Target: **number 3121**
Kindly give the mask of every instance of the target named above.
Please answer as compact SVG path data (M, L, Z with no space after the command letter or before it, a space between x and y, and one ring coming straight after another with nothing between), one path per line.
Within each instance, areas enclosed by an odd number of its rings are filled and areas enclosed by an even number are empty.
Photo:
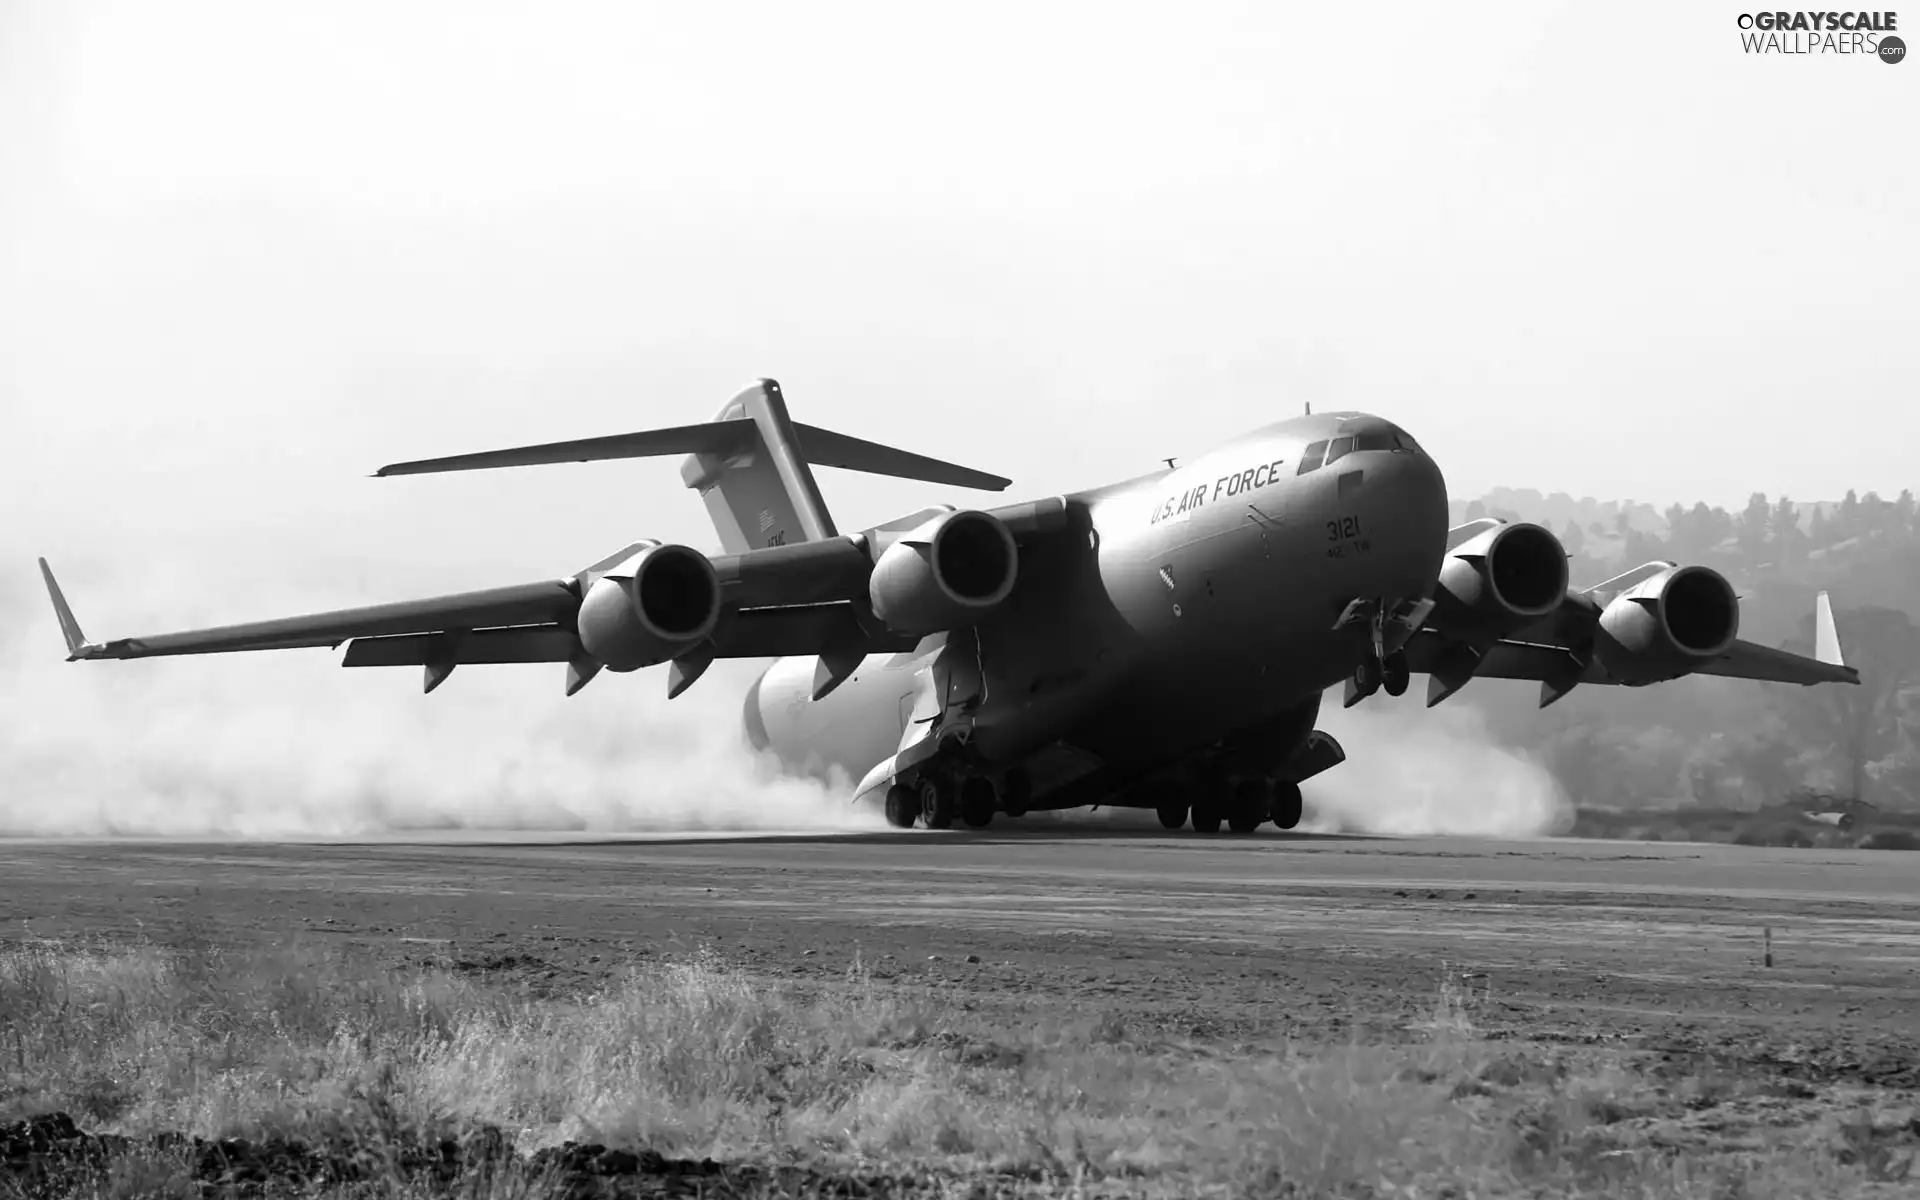
M1356 516L1349 515L1336 520L1327 521L1328 542L1337 541L1359 537L1358 521Z

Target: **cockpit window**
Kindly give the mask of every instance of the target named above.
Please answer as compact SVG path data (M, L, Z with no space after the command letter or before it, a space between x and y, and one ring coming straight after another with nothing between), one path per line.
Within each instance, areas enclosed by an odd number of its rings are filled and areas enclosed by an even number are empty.
M1297 474L1303 475L1321 466L1324 458L1328 443L1324 440L1309 445L1304 452L1297 469Z
M1358 451L1391 451L1397 448L1394 436L1389 430L1381 429L1361 433L1356 436L1354 449Z
M1334 439L1329 443L1325 459L1325 463L1329 465L1353 450L1355 438L1348 436Z
M1399 449L1417 453L1421 452L1417 443L1403 431L1395 430L1394 436Z

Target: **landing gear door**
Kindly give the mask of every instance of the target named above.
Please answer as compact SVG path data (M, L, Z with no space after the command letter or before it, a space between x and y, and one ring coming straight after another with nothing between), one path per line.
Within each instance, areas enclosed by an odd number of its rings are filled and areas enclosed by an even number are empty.
M898 751L903 751L932 735L943 709L934 666L930 664L919 669L914 676L915 691L900 698L904 719Z
M972 711L984 700L985 690L977 659L978 644L975 638L955 639L949 640L932 661L916 672L911 710L901 736L901 748L918 743L938 730L959 725L962 739L971 725Z

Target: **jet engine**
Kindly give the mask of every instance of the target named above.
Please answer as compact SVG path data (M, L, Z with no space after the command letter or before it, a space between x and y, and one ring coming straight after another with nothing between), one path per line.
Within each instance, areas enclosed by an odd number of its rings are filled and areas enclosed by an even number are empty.
M1627 684L1646 684L1680 677L1725 651L1736 639L1739 622L1739 601L1731 585L1715 570L1697 565L1670 568L1619 594L1602 610L1594 646L1595 656L1608 673Z
M614 672L627 672L658 663L691 649L709 636L718 621L721 591L715 570L705 555L682 544L650 545L594 582L584 595L575 620L582 649Z
M891 629L905 634L923 634L964 627L979 620L1011 594L1017 575L1018 553L1012 534L1001 520L981 511L960 510L942 514L901 537L881 553L869 578L869 597L876 615Z
M1480 625L1483 631L1496 636L1511 632L1555 611L1566 594L1569 578L1566 552L1560 540L1546 527L1527 522L1513 522L1489 529L1456 547L1442 563L1435 600L1453 612L1456 622Z

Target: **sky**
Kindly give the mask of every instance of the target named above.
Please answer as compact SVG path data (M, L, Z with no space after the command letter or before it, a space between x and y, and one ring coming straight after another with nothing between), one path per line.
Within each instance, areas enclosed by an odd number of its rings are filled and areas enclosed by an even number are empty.
M561 690L535 667L463 672L428 701L395 674L342 672L308 654L261 656L64 670L31 558L52 558L90 635L113 637L566 574L639 536L712 543L703 511L669 459L373 481L385 462L702 420L755 376L780 378L796 418L1013 477L1006 501L1129 477L1312 405L1378 411L1416 434L1463 497L1499 484L1613 499L1741 505L1751 490L1811 499L1913 485L1912 333L1920 326L1920 198L1905 116L1920 112L1920 68L1853 57L1758 58L1741 53L1733 5L1270 6L771 4L0 4L0 605L0 711L70 732L67 754L100 757L79 724L127 722L154 704L217 716L235 693L282 705L289 693L371 705L367 735ZM822 489L845 529L931 504L994 498L825 470ZM738 697L623 709L604 683L527 719L703 723ZM300 752L304 726L290 716L245 757ZM25 795L19 735L0 760Z

